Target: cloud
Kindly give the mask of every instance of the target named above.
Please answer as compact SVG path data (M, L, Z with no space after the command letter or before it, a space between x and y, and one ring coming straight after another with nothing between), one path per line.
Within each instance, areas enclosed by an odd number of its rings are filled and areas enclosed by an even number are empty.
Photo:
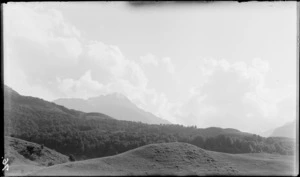
M155 66L158 66L158 58L152 54L148 54L144 56L142 56L140 57L142 64L146 65L147 64L151 64Z
M131 60L125 58L121 51L117 46L107 45L101 42L93 42L88 45L87 54L89 58L93 64L97 65L97 68L95 70L95 74L100 69L103 75L103 73L108 77L115 81L122 80L128 80L132 84L137 87L145 88L148 82L146 77L141 67L135 62Z
M5 57L5 63L11 63L6 67L6 72L9 76L6 82L15 82L14 85L20 87L20 84L16 84L17 80L13 71L16 67L26 80L26 83L44 88L50 88L56 97L64 96L69 97L80 97L84 98L110 92L120 92L125 94L132 98L142 97L143 93L146 89L148 80L139 64L124 57L121 51L117 46L105 44L100 41L91 41L83 38L80 31L66 20L60 12L54 9L48 9L41 5L33 3L29 5L22 3L6 4L4 12L5 26L4 32L6 37L4 45L5 54L9 51L9 57ZM59 86L55 87L56 83Z
M69 78L65 79L57 78L58 85L58 89L64 94L64 96L71 98L73 97L78 98L86 98L96 96L100 95L99 94L99 90L103 89L104 86L100 83L92 79L91 75L91 71L87 71L86 73L77 80L71 79Z
M39 5L36 3L9 3L4 5L4 10L3 14L4 18L4 28L3 30L5 38L4 43L4 52L10 51L9 58L5 57L3 61L12 63L6 69L11 72L17 68L23 73L26 79L26 83L33 86L38 86L45 89L50 88L49 83L54 82L56 77L66 74L73 71L68 69L73 68L77 65L79 58L83 51L82 44L80 40L81 35L78 29L77 29L67 21L59 11L52 9L46 9L43 5ZM12 72L10 75L14 75Z
M204 59L200 61L200 68L204 77L204 81L199 81L199 86L196 85L189 90L189 95L185 101L177 108L178 110L171 115L185 124L192 125L196 124L201 127L215 126L235 128L246 131L254 131L258 132L259 130L278 125L288 120L282 117L283 112L287 112L287 109L283 111L284 104L290 106L294 104L291 99L290 93L296 93L294 86L284 86L272 89L265 86L265 76L271 69L267 61L255 57L250 64L243 62L230 63L224 59L220 60L212 59ZM294 110L290 107L289 111Z
M19 93L23 95L30 96L32 96L42 98L48 100L52 100L58 97L55 96L50 88L48 87L44 87L40 85L28 83L28 79L25 73L23 72L15 61L11 60L10 59L10 50L7 50L7 52L4 52L4 58L6 58L7 59L3 62L4 66L4 82L7 86L11 87Z
M166 71L172 74L176 73L175 72L175 67L170 57L163 57L161 58L154 55L150 53L147 53L149 54L140 57L141 64L143 65L147 65L152 64L152 65L157 67L161 65L162 66L166 68Z
M63 97L68 97L87 98L117 92L124 94L138 106L157 115L162 115L161 112L167 109L168 102L166 96L149 87L147 78L141 65L132 60L125 57L118 46L106 44L100 41L85 39L81 34L80 30L68 22L60 11L53 9L45 8L46 6L36 3L7 3L4 9L4 32L5 40L4 45L5 57L4 61L5 65L5 83L13 87L22 94L26 94L52 100ZM145 57L141 57L143 64L151 63L155 65L159 63L163 64L169 68L171 72L175 71L170 59L157 59L153 54Z
M167 57L163 57L165 58L162 58L162 61L166 66L169 73L174 74L175 72L175 68L172 62L171 63L171 58Z
M42 46L45 51L55 52L56 57L63 56L67 58L75 60L80 54L82 50L80 43L78 39L80 36L80 32L73 26L67 22L59 11L51 9L37 8L33 8L35 7L34 3L29 5L22 3L16 3L14 4L10 3L5 5L4 16L5 19L4 24L4 32L10 40L14 40L19 37L25 41L30 41ZM61 48L61 50L56 50Z

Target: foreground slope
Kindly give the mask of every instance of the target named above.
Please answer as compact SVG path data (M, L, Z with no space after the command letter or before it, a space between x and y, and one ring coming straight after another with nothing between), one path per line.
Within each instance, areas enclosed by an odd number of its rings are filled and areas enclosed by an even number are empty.
M293 170L293 158L290 156L285 156L266 154L231 154L207 151L190 144L174 142L175 143L169 143L151 144L114 156L81 161L62 164L57 165L36 171L29 175L115 175L196 175L238 175L242 174L251 175L285 175L292 174Z
M170 122L161 118L160 118L149 112L147 112L139 108L134 104L125 96L119 93L113 93L115 94L110 94L102 96L94 97L87 99L88 100L70 98L58 99L54 101L57 104L64 106L68 108L86 112L100 112L115 118L119 120L124 120L140 122L144 123L157 124L170 124Z
M53 150L46 147L42 147L41 145L16 138L5 136L4 148L5 150L5 158L9 158L9 171L5 174L10 176L13 175L25 175L30 172L36 170L43 168L43 167L68 162L68 157ZM32 150L30 153L30 147Z

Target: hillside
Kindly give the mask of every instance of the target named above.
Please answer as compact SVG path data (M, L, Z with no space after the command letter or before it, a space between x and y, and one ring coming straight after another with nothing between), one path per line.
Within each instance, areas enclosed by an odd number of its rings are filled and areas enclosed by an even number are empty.
M36 98L23 96L9 90L5 91L4 110L5 135L14 137L44 145L61 153L67 155L71 154L75 156L77 160L108 156L124 152L147 144L169 142L186 142L208 150L231 153L248 153L261 152L285 154L293 154L294 141L282 141L282 139L266 138L232 129L224 129L216 127L206 128L197 128L194 126L187 127L180 125L167 124L165 125L147 124L135 122L117 120L100 113L86 113L68 109L62 106Z
M64 163L69 161L68 157L53 150L35 143L30 142L22 140L17 138L9 137L5 136L4 148L5 152L5 157L9 159L9 171L5 175L25 175L30 172L41 168L58 164Z
M151 144L117 155L109 157L93 159L75 162L70 162L39 170L30 175L71 175L90 176L94 175L98 176L107 175L112 175L116 176L121 175L289 175L293 174L293 158L290 156L285 156L266 154L241 154L235 155L204 150L193 145L185 143L173 142L175 143L169 143Z
M139 108L134 104L126 97L124 95L117 93L113 93L115 94L110 94L102 96L94 97L90 98L86 100L82 99L76 99L74 98L70 99L64 98L66 99L60 99L54 100L55 103L66 107L70 109L73 109L85 112L100 112L115 118L119 120L124 120L140 122L144 123L157 124L170 124L170 122L158 117L151 113L145 111Z

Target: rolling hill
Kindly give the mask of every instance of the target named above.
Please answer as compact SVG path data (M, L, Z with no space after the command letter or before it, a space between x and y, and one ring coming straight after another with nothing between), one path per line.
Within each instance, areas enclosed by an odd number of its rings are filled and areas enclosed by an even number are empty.
M69 158L65 155L64 155L46 147L42 146L38 144L26 141L16 138L5 136L4 143L5 157L9 159L9 171L5 174L10 176L13 175L25 175L35 170L43 168L47 166L52 166L52 165L64 163L69 161Z
M75 98L67 99L68 98L54 100L55 103L66 107L70 109L73 109L85 112L100 112L115 118L119 120L124 120L133 121L152 124L170 124L170 122L158 117L151 113L145 111L139 108L134 104L125 96L119 93L110 94L103 96L93 97L86 100L82 99L73 99Z
M286 156L258 153L260 154L231 154L208 151L187 143L181 143L175 142L173 143L168 143L152 144L140 147L118 155L103 158L99 158L56 165L54 166L39 170L30 174L32 176L36 175L41 176L51 175L94 176L111 175L115 176L128 175L202 175L293 175L293 156Z

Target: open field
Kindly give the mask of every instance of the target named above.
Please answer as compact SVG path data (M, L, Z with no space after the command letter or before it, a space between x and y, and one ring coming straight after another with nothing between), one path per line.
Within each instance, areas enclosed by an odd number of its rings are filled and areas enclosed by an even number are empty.
M250 154L231 154L208 151L186 143L163 143L147 145L118 155L102 158L98 158L87 160L74 162L70 162L40 169L30 174L31 175L103 175L293 175L293 156L286 156L260 153Z

